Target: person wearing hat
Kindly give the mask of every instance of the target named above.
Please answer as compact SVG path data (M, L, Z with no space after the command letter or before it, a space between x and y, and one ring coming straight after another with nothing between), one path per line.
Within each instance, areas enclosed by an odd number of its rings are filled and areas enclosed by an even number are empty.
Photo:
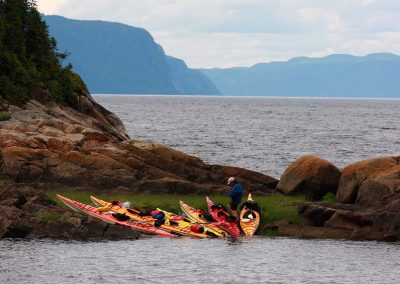
M229 204L229 208L233 216L237 218L238 217L237 213L237 209L242 200L243 194L243 188L242 184L238 182L238 180L234 177L230 177L227 182L228 183L226 184L231 186L230 192L229 190L228 195L231 199L231 201Z

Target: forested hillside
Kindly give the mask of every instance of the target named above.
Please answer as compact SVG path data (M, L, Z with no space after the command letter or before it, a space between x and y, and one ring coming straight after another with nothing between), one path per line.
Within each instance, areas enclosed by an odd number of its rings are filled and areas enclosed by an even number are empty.
M39 92L45 91L51 97L60 103L72 106L76 104L75 97L73 95L73 91L82 87L80 78L71 71L72 65L62 67L61 62L67 55L58 52L55 39L49 36L48 29L40 14L37 9L35 1L17 0L0 0L0 97L7 100L17 103L23 103Z

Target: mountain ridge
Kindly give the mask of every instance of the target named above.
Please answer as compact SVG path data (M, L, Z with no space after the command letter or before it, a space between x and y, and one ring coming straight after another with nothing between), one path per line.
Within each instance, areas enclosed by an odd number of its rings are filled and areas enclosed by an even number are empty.
M296 57L286 61L279 61L267 63L258 63L250 67L219 68L199 69L210 78L224 95L301 97L359 97L392 98L400 97L400 81L397 74L400 74L400 56L390 53L374 53L363 56L357 56L346 54L334 54L319 58Z
M43 15L44 19L49 27L49 32L56 40L60 51L69 53L67 60L84 79L92 93L151 94L194 94L219 95L220 93L213 83L201 73L196 70L188 68L186 64L177 67L165 52L161 46L155 42L151 34L143 28L139 28L120 23L97 20L75 20L53 15L49 16Z

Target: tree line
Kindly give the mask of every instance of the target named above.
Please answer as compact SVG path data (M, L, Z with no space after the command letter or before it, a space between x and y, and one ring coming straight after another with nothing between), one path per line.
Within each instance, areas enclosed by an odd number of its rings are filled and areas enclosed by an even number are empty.
M49 36L48 28L37 9L36 1L30 0L0 0L0 97L15 103L23 103L30 99L35 92L47 92L49 96L59 103L71 106L76 106L76 96L74 96L74 91L81 90L82 86L79 77L73 73L71 64L62 67L62 61L66 58L66 54L58 52L55 39Z

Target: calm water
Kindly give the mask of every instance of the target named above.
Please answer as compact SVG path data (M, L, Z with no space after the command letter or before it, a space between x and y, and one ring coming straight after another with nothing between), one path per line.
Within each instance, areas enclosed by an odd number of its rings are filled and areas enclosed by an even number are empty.
M113 96L98 95L94 98L103 105L117 114L123 121L131 137L140 140L148 140L168 145L182 151L199 157L209 163L231 165L252 169L279 178L288 165L300 156L307 154L315 154L334 163L337 167L343 167L350 163L360 160L383 155L400 155L400 100L321 99L256 98L224 97Z
M318 240L302 240L282 238L266 238L256 237L233 242L226 240L201 240L186 238L173 239L156 237L150 237L134 241L94 242L71 242L46 240L24 241L0 240L0 283L221 283L400 283L400 245L385 243ZM121 117L132 138L159 142L200 157L206 162L238 166L253 169L278 178L287 166L298 157L305 154L316 154L342 167L351 162L380 155L398 155L400 148L399 136L400 100L288 99L259 98L130 96L103 96L95 96L95 99Z
M281 238L258 238L244 239L233 243L226 240L213 240L173 239L156 237L134 241L97 242L29 241L0 241L0 283L381 283L399 283L400 246L385 243L318 240L301 240Z

